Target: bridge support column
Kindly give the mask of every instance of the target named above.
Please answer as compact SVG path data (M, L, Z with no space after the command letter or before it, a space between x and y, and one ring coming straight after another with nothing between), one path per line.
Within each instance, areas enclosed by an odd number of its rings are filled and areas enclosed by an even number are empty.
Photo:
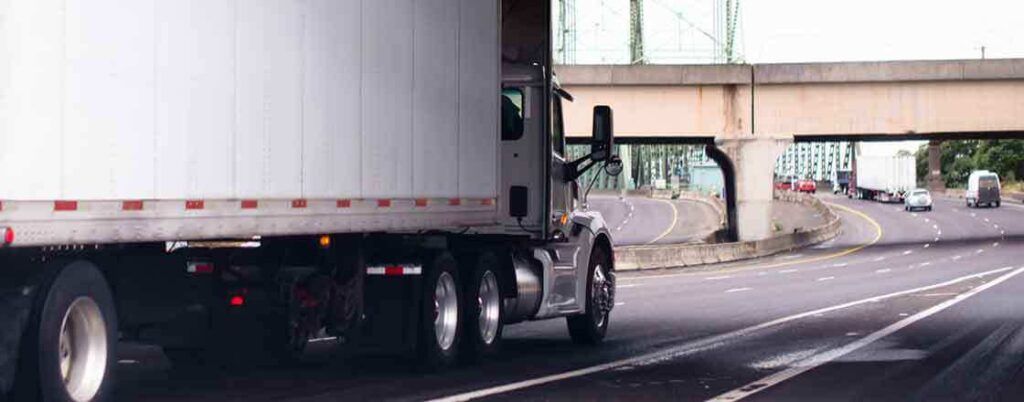
M729 211L730 227L740 241L762 240L771 236L771 218L774 187L774 170L777 159L792 142L792 138L752 138L716 140L717 147L721 149L731 162L733 172L734 194L726 194ZM726 183L731 182L726 176ZM726 174L725 168L722 174Z
M930 140L928 146L928 172L926 178L928 189L933 192L944 192L946 188L941 173L941 140Z

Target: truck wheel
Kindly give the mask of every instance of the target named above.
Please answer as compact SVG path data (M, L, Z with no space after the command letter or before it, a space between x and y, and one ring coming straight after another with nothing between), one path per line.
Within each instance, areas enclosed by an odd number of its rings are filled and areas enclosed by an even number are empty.
M437 369L448 367L454 364L457 358L460 338L460 301L458 273L456 260L448 253L442 253L434 259L423 283L421 319L418 353L421 361L426 368Z
M104 277L94 266L84 262L77 262L63 268L41 287L23 343L22 356L15 399L57 401L103 401L111 398L113 368L116 361L117 326L113 298Z
M588 345L598 344L602 342L606 334L609 323L610 310L614 303L613 296L614 283L609 271L610 265L607 253L603 248L595 248L590 259L588 272L586 310L584 314L567 317L567 323L570 336L574 343Z
M1001 204L1001 201L997 201L994 203L994 207L996 208L999 208Z
M464 330L465 336L464 340L467 351L471 359L494 355L500 348L503 327L504 311L499 279L497 273L498 261L493 255L485 254L480 258L476 268L466 286L465 321Z

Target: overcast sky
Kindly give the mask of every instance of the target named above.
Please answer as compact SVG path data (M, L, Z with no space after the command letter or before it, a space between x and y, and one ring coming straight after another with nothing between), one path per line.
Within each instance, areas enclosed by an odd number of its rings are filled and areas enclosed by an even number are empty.
M746 62L754 63L835 61L980 58L983 45L988 58L1024 57L1024 0L741 0L741 23L736 43ZM645 46L649 63L714 63L715 41L724 42L724 28L716 22L716 6L725 0L645 0ZM628 63L628 30L629 0L576 0L576 63Z
M746 60L757 63L774 62L933 59L959 59L980 58L983 45L988 58L1024 57L1024 0L861 0L851 1L829 0L745 0L742 5Z

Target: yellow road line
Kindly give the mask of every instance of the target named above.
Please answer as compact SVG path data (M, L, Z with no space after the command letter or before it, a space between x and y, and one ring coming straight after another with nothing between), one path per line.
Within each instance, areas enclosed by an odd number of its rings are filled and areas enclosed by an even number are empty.
M882 238L883 232L881 225L871 217L864 213L854 209L841 205L822 201L826 204L857 216L863 219L873 226L876 232L875 237L867 243L861 244L836 253L820 256L771 264L763 265L754 264L750 265L711 271L691 272L672 274L643 276L639 276L627 278L621 278L621 280L640 279L647 279L671 277L690 275L703 275L711 273L719 274L756 269L766 269L822 261L842 257L859 251L875 244Z
M666 230L657 237L650 241L645 244L651 244L655 243L663 238L669 234L673 231L677 223L678 217L678 211L676 207L672 202L662 199L655 199L669 205L672 210L672 219L670 224Z

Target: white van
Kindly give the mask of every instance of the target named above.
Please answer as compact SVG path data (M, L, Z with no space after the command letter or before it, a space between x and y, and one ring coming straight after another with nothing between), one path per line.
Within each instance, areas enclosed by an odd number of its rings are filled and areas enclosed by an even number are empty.
M965 194L966 203L967 207L977 207L981 205L999 207L1001 202L1000 195L1000 183L998 175L994 172L983 170L971 172L968 181L968 187Z

